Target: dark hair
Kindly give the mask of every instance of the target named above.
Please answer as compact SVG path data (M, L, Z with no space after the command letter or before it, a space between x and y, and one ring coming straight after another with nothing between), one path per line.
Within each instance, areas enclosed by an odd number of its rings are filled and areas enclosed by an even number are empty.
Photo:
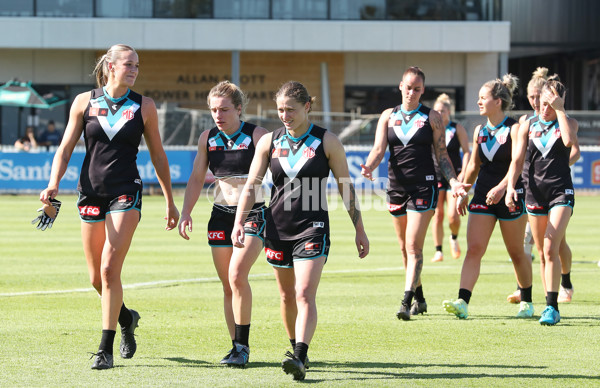
M288 81L282 85L278 91L275 96L275 101L280 97L287 97L294 98L298 103L303 104L310 103L309 112L312 111L312 107L316 100L316 98L309 95L307 90L304 85L299 82L295 81Z
M136 52L132 47L122 44L116 44L109 48L106 54L99 58L92 73L96 76L96 81L98 88L106 85L108 81L108 76L109 72L108 63L114 63L119 57L120 53L125 52L131 51Z
M47 124L48 125L55 125L55 124L54 120L49 120Z
M425 75L423 71L418 67L416 66L412 66L405 70L404 74L403 72L402 80L408 73L413 74L421 78L423 82L424 85L425 81Z
M566 90L566 88L563 83L561 83L558 75L554 74L548 78L545 84L542 89L542 91L548 89L546 90L552 91L552 87L554 88L561 98L564 98Z
M237 108L238 106L241 107L241 111L240 118L244 113L244 111L248 102L248 100L246 96L240 88L236 85L226 80L227 81L222 81L213 87L210 91L207 97L207 103L210 109L210 99L213 97L223 97L230 98L233 105Z
M510 109L514 106L512 100L514 91L515 91L518 85L518 78L511 74L505 74L501 79L497 79L486 82L483 86L489 88L491 96L495 99L501 99L502 101L501 108L503 112Z

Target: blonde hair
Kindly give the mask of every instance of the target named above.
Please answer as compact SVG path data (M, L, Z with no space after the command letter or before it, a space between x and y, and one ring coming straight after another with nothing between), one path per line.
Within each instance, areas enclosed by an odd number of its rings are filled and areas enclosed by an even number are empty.
M230 98L232 103L236 108L240 106L241 110L240 117L242 117L249 100L240 88L236 85L227 80L220 82L211 89L207 97L207 104L210 109L211 107L210 102L211 98L216 97L221 97Z
M532 77L528 84L527 88L527 92L528 91L533 88L535 88L541 91L548 78L548 69L544 67L539 67L532 73Z
M310 105L309 112L311 112L313 105L316 101L316 97L311 97L308 92L305 86L299 82L295 81L288 81L282 85L278 91L275 96L275 101L280 97L288 97L293 98L299 103L303 105L308 102Z
M512 100L514 92L518 85L518 78L511 74L505 74L501 79L497 79L486 82L483 86L487 87L490 91L491 96L495 99L501 99L502 101L501 107L502 111L510 110L514 105Z
M133 48L127 45L123 44L116 44L109 48L109 50L101 57L98 60L93 71L93 75L94 75L96 79L96 83L98 87L102 87L106 85L108 81L109 71L108 63L115 63L119 58L121 53L130 51L137 52Z
M434 104L434 105L438 104L442 104L443 105L450 111L452 111L452 101L449 96L445 93L442 93L442 94L438 96Z

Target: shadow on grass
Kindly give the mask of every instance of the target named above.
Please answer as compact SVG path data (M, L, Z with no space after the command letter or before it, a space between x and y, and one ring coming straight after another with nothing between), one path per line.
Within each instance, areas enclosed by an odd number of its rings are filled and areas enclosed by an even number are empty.
M515 365L469 364L412 364L368 362L346 362L342 363L325 361L323 362L311 362L311 369L305 382L340 381L350 381L383 380L388 379L423 380L449 379L509 378L522 379L575 379L581 382L600 382L600 376L596 376L576 374L550 374L546 373L547 366ZM407 372L379 370L378 369L430 368L428 367L465 369L465 371L458 370L449 372L429 373L424 373L416 371ZM347 373L347 377L324 379L312 379L310 375L315 372L322 372L326 373L332 370L338 373ZM506 369L506 372L494 373L470 372L467 371L474 368ZM523 373L524 368L528 371ZM364 376L353 376L358 374ZM508 371L513 369L513 373Z
M166 360L179 363L185 367L197 367L220 368L226 369L229 368L234 369L237 367L232 367L222 364L215 362L209 362L201 360L197 360L180 357L168 357L163 359ZM245 367L245 369L258 368L274 367L277 363L258 362L249 362Z

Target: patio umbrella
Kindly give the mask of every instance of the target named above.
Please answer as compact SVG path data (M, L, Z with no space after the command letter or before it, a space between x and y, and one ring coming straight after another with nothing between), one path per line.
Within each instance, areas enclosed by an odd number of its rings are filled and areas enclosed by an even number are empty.
M49 109L68 102L69 101L51 93L41 95L32 85L31 81L27 82L21 82L14 79L9 81L0 87L0 105L9 106L13 106L21 108L34 108ZM21 114L19 114L18 121L18 129L20 133L21 121Z

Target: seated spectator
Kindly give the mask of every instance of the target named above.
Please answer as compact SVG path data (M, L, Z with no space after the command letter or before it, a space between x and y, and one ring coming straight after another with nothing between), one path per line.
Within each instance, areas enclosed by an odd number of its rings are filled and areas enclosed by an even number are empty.
M41 146L58 146L62 139L62 135L60 131L56 130L55 124L53 120L49 120L47 126L46 130L41 133L39 137L38 144Z
M34 128L31 125L26 127L25 135L17 140L14 145L17 149L25 151L29 151L34 148L37 148L38 144L37 140L36 140Z

